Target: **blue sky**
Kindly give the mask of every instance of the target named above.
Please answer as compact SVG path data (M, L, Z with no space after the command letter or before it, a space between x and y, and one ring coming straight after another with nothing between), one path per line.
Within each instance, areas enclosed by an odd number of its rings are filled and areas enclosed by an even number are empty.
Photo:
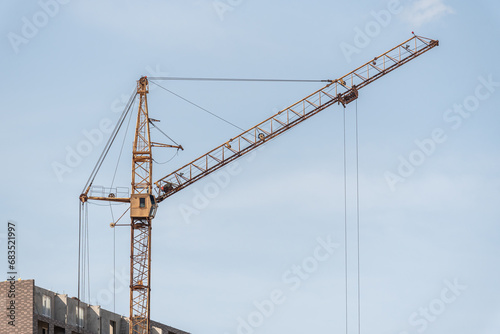
M359 128L361 327L375 334L451 333L497 333L500 326L497 254L500 250L499 205L499 134L500 74L498 65L500 5L492 1L473 2L440 0L390 1L263 1L259 0L107 2L50 0L38 2L1 2L2 106L1 139L3 183L0 205L2 227L11 219L19 224L19 264L21 278L34 278L37 285L71 295L77 294L78 197L109 135L108 126L116 121L139 76L232 77L309 79L335 79L410 37L412 33L440 40L440 46L361 90L357 105ZM208 333L345 332L343 137L342 109L335 105L266 145L263 150L163 201L153 226L152 318L194 333ZM166 87L245 129L320 88L322 84L163 82ZM157 88L149 96L151 118L161 119L160 128L185 147L185 152L157 149L154 158L165 164L153 167L156 180L239 133L239 130ZM109 207L90 206L90 260L91 300L112 311L113 233ZM354 206L354 119L355 103L346 108L348 161L348 308L350 333L356 333L356 226ZM128 314L128 286L129 229L116 229L116 312ZM115 185L129 186L131 135L125 138L125 147ZM95 183L109 187L122 135ZM78 160L67 155L87 147ZM113 206L114 216L122 214L124 206ZM356 47L357 53L345 53L345 45ZM361 44L359 31L370 34ZM165 139L157 132L152 132L158 142ZM54 166L67 166L62 175Z

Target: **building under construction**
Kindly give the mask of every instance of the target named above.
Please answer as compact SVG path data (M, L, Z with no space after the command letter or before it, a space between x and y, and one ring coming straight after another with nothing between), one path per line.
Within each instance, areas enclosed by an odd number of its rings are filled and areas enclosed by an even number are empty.
M4 306L3 319L0 323L0 333L5 334L114 334L129 334L129 318L109 311L98 306L86 304L73 297L53 292L35 285L35 280L17 280L0 282L0 303ZM151 333L158 334L189 334L189 333L151 320Z

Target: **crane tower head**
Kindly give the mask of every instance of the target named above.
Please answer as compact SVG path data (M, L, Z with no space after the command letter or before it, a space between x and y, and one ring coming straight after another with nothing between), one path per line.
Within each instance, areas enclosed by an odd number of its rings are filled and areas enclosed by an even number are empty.
M137 93L141 94L145 94L149 93L149 83L146 75L145 77L141 77L137 82Z

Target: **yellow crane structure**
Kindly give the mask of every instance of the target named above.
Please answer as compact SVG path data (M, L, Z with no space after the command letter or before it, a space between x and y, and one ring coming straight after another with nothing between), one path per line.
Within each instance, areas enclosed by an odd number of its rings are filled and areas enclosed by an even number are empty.
M107 196L94 196L90 193L93 180L116 134L113 133L80 197L81 204L91 200L98 200L130 203L131 232L130 263L130 309L129 334L150 334L151 250L151 237L152 223L159 203L199 180L255 149L334 104L346 105L358 98L359 90L438 45L439 41L414 35L411 38L335 80L328 80L325 86L249 129L232 138L196 159L154 182L152 178L152 147L182 147L152 142L150 134L150 125L152 121L149 117L147 97L149 90L149 82L147 77L141 77L137 82L137 87L126 108L130 109L132 99L139 95L139 103L133 147L131 197L118 197L112 193ZM118 125L124 122L121 118Z

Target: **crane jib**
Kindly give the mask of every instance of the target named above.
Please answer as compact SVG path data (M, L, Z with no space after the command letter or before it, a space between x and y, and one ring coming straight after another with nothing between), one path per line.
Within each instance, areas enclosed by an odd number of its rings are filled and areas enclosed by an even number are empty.
M265 120L255 126L235 137L166 176L155 182L158 203L188 186L249 152L291 128L335 103L341 104L345 107L349 103L357 99L359 95L358 91L362 88L433 48L439 45L438 41L415 35L414 36L381 55L366 63L336 80L330 82L322 88Z

